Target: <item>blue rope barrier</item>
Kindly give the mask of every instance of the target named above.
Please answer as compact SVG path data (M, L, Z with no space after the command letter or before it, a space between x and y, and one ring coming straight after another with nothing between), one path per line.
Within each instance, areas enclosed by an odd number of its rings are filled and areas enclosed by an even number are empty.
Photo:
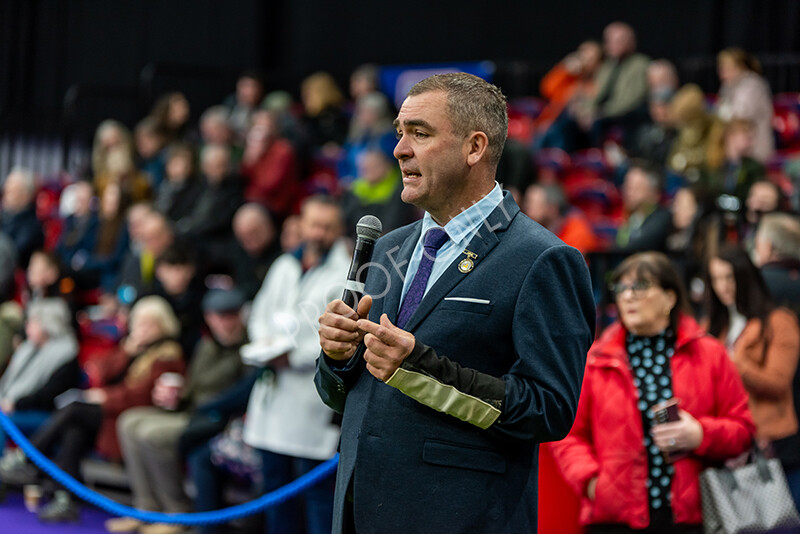
M258 513L269 507L283 502L301 493L321 480L335 472L338 462L338 454L292 482L252 501L220 510L206 512L173 514L140 510L116 502L88 488L62 470L33 446L30 442L6 415L0 410L0 424L7 434L20 448L30 460L49 476L79 498L114 515L132 517L146 523L163 523L193 526L222 523Z

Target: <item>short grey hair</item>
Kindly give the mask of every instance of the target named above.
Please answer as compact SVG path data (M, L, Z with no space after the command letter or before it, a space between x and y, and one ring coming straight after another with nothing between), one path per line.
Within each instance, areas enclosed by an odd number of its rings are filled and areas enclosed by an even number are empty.
M12 168L10 172L6 177L6 181L13 177L21 183L32 197L36 190L35 176L34 172L27 168L19 166Z
M229 110L225 106L219 105L214 106L210 107L203 112L200 118L200 124L208 121L213 121L228 124L228 119L230 114Z
M447 95L447 113L452 123L455 134L466 137L472 131L484 132L488 137L490 153L490 162L495 166L499 163L508 132L508 118L506 98L498 87L476 76L465 73L449 73L431 76L415 84L408 93L409 97L431 92L441 91Z
M770 213L762 216L758 228L756 236L756 240L766 240L771 244L774 254L780 259L791 259L800 260L800 221L797 217L782 213Z
M65 301L60 298L43 298L31 301L27 307L27 316L28 320L36 320L41 326L49 338L55 338L69 335L73 335L71 312Z

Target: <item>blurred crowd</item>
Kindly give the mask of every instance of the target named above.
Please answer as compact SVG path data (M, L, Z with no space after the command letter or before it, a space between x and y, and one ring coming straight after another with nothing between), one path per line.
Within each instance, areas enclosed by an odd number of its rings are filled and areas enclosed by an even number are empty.
M111 118L97 126L88 174L48 180L17 167L3 180L0 244L0 408L62 468L80 479L82 461L89 456L125 463L136 507L176 513L222 507L228 485L238 483L269 492L334 455L338 438L336 417L317 397L311 382L318 346L315 321L329 299L340 296L357 222L366 213L378 216L386 233L422 215L401 200L402 180L394 158L396 110L380 89L378 65L363 65L351 74L348 99L327 72L314 73L302 82L298 103L285 91L273 91L258 70L242 73L231 96L195 117L190 102L179 91L163 95L133 129ZM745 453L751 436L783 462L796 500L800 491L800 442L797 419L800 292L800 141L782 119L800 116L800 98L772 95L755 58L740 49L724 49L717 57L720 91L709 95L693 84L681 85L678 71L668 59L652 59L638 51L634 29L619 21L606 27L600 41L586 40L546 74L540 96L511 101L509 136L496 179L515 196L523 212L584 253L594 273L599 314L617 319L592 348L578 422L571 436L552 449L566 481L583 499L581 517L634 525L647 507L654 518L666 508L693 521L699 513L696 480L700 467ZM681 391L681 432L648 441L625 436L624 447L644 447L648 481L661 484L660 452L678 444L700 459L662 472L692 494L675 502L646 496L621 510L615 493L635 492L636 481L612 483L596 452L597 420L614 429L627 428L585 398L620 399L610 368L636 357L652 342L662 358L683 362L669 375L643 368L631 397L664 401ZM330 532L332 480L295 501L270 509L264 520L269 532ZM47 501L37 513L48 522L75 519L79 509L67 491L41 476L10 443L0 461L0 480L9 484L42 485ZM110 531L179 532L182 527L119 518L108 523ZM647 429L659 426L646 416L635 423Z

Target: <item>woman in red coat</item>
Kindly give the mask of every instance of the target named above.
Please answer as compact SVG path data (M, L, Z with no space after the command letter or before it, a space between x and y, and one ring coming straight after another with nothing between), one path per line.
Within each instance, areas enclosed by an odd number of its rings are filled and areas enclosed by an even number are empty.
M743 385L723 346L705 333L686 312L688 304L680 277L664 254L649 252L629 256L615 272L612 281L621 320L607 329L590 350L576 421L568 437L552 446L555 459L568 482L582 498L580 519L590 533L655 533L702 532L699 474L704 468L736 456L749 449L754 429ZM679 403L673 422L661 423L653 407L675 398Z
M86 370L90 380L96 387L83 391L80 398L58 410L31 439L33 445L51 458L62 470L80 480L80 463L95 447L106 457L119 460L121 455L116 435L116 419L122 411L132 407L152 404L151 393L156 379L164 372L183 373L185 367L180 346L174 339L180 334L180 325L168 303L160 297L151 296L140 299L133 307L130 316L130 333L118 350L96 363L87 363ZM66 491L57 489L48 478L45 493L54 495L50 503L39 511L39 518L46 521L65 521L78 519L78 508ZM36 478L36 472L29 464L21 463L0 470L0 476L9 483L32 483Z

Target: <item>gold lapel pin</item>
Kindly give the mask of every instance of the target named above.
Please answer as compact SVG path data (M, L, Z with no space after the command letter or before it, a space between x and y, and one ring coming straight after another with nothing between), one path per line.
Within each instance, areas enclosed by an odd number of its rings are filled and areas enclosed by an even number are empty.
M474 267L474 261L478 256L477 254L465 249L463 252L467 257L461 260L458 265L458 268L461 273L467 273L471 271Z

